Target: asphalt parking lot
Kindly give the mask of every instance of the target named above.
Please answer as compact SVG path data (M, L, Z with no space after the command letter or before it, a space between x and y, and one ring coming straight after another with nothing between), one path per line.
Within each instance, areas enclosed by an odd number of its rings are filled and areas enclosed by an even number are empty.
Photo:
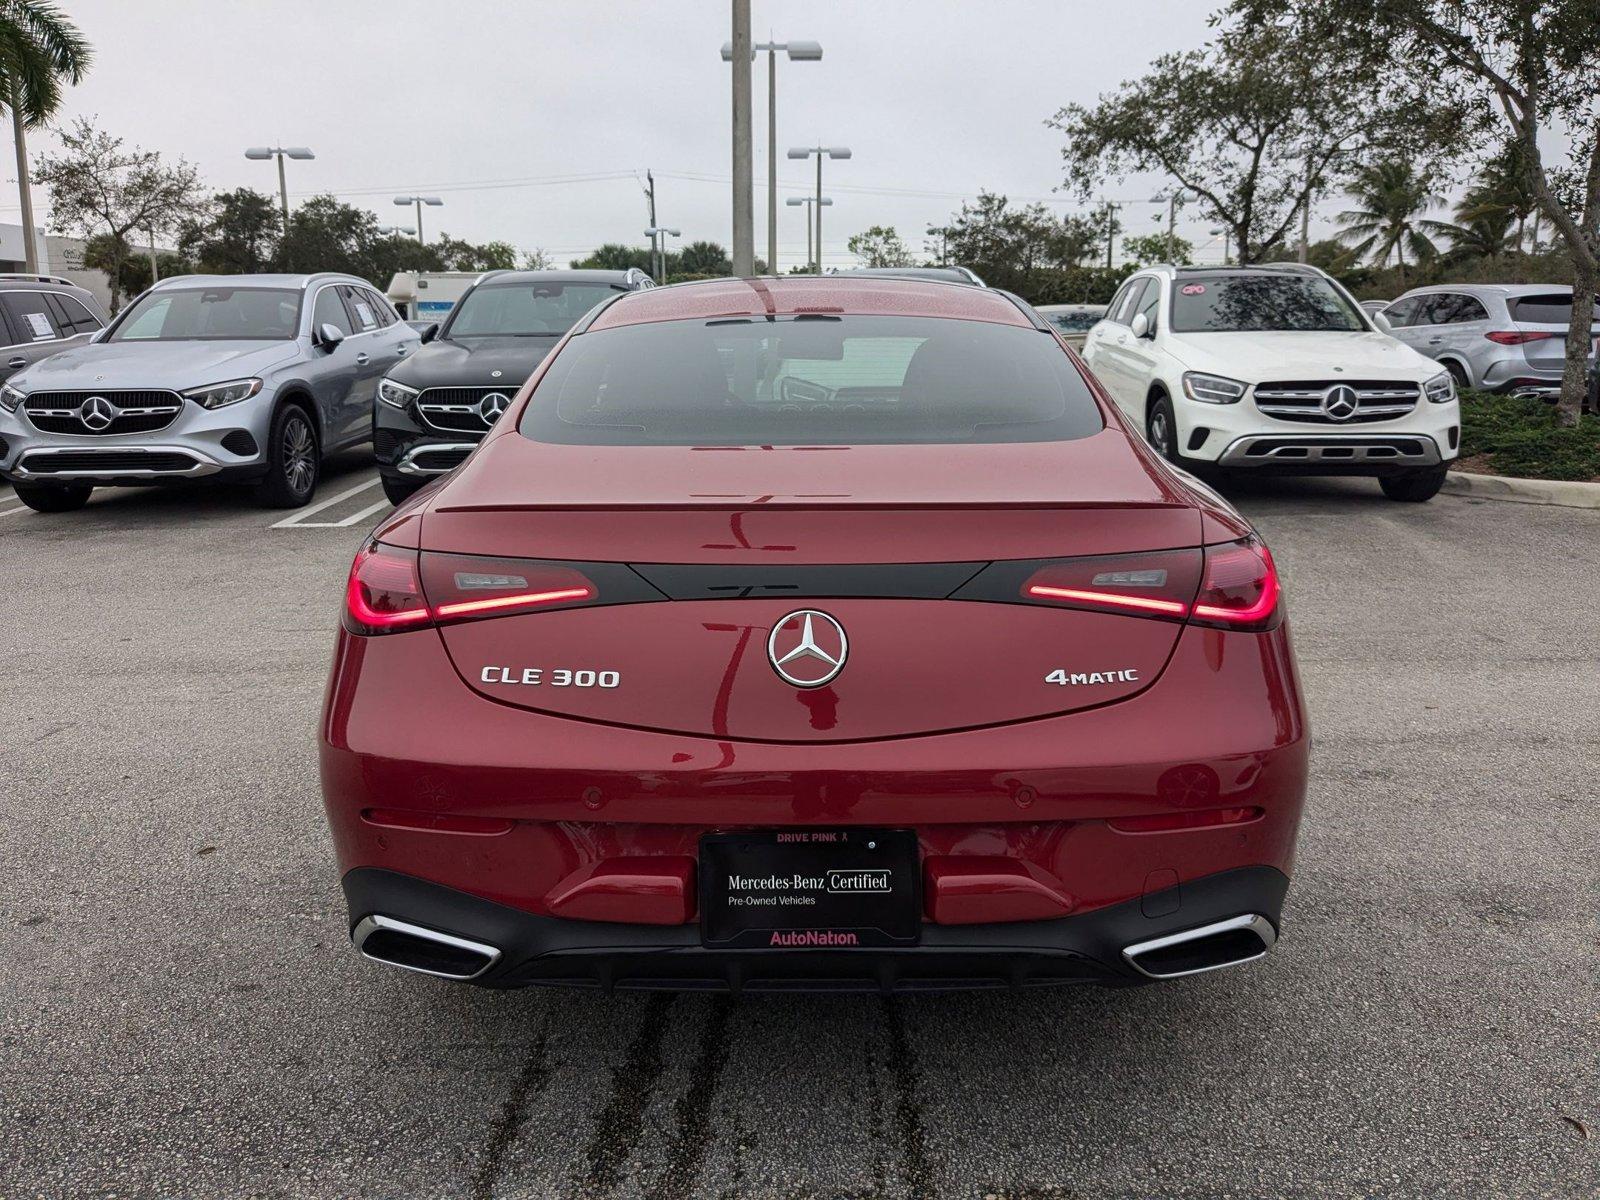
M229 492L107 491L81 513L38 517L0 490L0 560L9 672L0 696L6 800L0 818L0 1196L468 1196L1591 1196L1600 1191L1595 767L1600 761L1600 513L1441 498L1422 506L1387 503L1370 481L1252 482L1229 490L1269 539L1284 572L1315 731L1314 781L1282 943L1263 964L1159 987L898 999L486 993L365 964L350 951L317 788L313 734L349 554L385 507L370 466L352 458L323 480L322 506L283 518Z

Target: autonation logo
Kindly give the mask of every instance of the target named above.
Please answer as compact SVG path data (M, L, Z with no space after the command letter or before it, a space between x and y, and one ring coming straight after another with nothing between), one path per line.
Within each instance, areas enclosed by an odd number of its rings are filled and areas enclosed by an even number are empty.
M887 869L859 869L855 870L837 869L828 871L827 890L831 893L886 893L892 891L892 871Z
M771 934L769 945L776 947L824 947L855 946L859 945L858 935L852 932L837 932L829 930L798 930L794 931L778 931Z

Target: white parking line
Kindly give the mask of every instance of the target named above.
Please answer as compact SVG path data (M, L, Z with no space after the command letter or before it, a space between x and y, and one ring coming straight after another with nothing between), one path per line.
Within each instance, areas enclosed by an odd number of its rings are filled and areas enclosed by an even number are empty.
M9 508L0 508L0 518L2 518L30 511L27 505L20 504L15 507Z
M357 524L364 519L392 506L388 500L384 499L334 524L341 527L346 527Z
M269 528L322 528L337 527L351 523L350 521L328 522L311 522L304 519L380 484L381 478L373 478L308 507L272 524ZM376 511L378 506L366 511Z

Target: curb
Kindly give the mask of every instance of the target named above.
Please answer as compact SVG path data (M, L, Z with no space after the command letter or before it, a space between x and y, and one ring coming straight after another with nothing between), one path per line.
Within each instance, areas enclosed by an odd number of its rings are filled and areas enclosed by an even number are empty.
M1450 471L1441 491L1486 500L1577 508L1600 509L1600 483L1571 481L1550 481Z

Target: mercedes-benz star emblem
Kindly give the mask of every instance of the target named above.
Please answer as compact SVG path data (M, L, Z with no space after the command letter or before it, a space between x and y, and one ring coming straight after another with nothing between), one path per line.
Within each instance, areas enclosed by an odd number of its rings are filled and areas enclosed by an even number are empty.
M484 422L491 425L505 412L509 405L511 399L506 395L499 392L491 392L482 398L478 407L479 415Z
M79 419L85 427L93 431L102 431L108 428L119 414L118 408L103 396L94 395L84 399L78 410Z
M772 627L767 644L769 659L778 675L793 686L806 689L824 686L835 678L843 668L848 652L847 638L840 623L828 614L815 610L799 610L784 616Z
M1345 421L1355 414L1359 406L1359 399L1355 390L1347 385L1336 385L1324 391L1320 409L1330 420Z

